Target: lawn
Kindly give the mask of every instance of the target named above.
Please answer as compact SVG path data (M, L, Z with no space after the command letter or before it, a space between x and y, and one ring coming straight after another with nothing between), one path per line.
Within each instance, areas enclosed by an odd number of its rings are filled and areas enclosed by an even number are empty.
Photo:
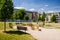
M3 30L4 28L4 22L0 22L0 30ZM6 28L9 29L10 29L9 24L9 22L6 22ZM13 22L13 24L14 24L14 23Z
M8 31L4 33L0 33L0 40L37 40L30 35L30 34L22 32L23 31Z
M6 29L12 29L9 27L9 23L12 23L13 26L17 25L16 24L16 22L6 22ZM4 26L4 22L0 22L0 30L3 30ZM18 22L20 23L27 24L32 22Z
M44 27L47 28L49 28L60 29L60 23L46 23Z
M37 40L30 35L30 34L20 31L14 30L10 30L6 32L0 32L0 40ZM0 31L3 30L4 26L4 22L0 22ZM9 24L9 22L6 22L6 29L10 29ZM15 22L12 22L13 25L16 25Z
M0 40L37 40L30 35L30 34L20 31L17 31L13 30L11 31L3 32L1 33L0 31ZM45 23L44 29L45 28L53 28L60 29L60 23ZM4 26L4 22L0 22L0 30L3 30ZM9 24L9 22L6 22L6 29L10 29ZM31 23L36 26L37 24L37 22L29 22L30 23ZM38 25L42 25L42 22L38 22ZM23 22L21 23L26 24L28 24L28 22ZM16 25L16 23L14 22L11 23L14 25Z
M44 29L45 28L53 28L60 29L60 23L45 23ZM37 22L22 22L20 23L26 24L31 23L36 26L37 24ZM0 30L3 30L4 26L4 22L0 22ZM9 22L6 22L6 28L9 29L10 29L9 24ZM38 25L42 25L42 22L38 22ZM17 24L14 22L11 23L15 26Z

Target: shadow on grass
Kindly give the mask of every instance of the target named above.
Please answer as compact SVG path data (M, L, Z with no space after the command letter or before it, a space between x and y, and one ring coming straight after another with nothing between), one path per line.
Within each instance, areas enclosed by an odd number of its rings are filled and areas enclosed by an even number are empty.
M19 31L5 31L5 33L10 34L14 34L21 35L26 34L31 35L25 32Z
M25 34L29 35L31 35L25 32L19 31L3 31L4 33L8 34L12 35L10 34L22 35L27 35ZM33 39L36 40L38 39ZM29 36L28 35L28 37L29 37Z

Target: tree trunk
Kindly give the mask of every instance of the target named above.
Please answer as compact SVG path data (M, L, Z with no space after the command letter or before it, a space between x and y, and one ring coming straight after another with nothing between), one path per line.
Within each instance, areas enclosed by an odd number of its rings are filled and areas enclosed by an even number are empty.
M6 19L4 22L4 33L6 30Z
M38 25L38 22L37 23Z
M45 21L43 21L43 28L45 24Z
M38 25L38 21L37 19L37 23Z

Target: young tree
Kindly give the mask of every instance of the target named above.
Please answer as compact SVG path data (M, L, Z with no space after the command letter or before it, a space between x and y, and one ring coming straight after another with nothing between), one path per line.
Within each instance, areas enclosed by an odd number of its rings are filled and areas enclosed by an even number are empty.
M29 20L29 16L26 15L25 18L25 20Z
M39 16L38 19L38 21L41 21L41 16Z
M52 23L53 22L56 22L56 15L53 15L51 18Z
M24 20L24 18L26 14L26 13L25 9L21 9L19 10L15 13L14 18L17 19Z
M42 23L43 21L43 27L45 24L45 19L46 15L44 11L41 18Z
M41 16L40 16L38 17L37 18L37 25L39 20L40 22L41 20Z
M1 16L0 18L2 22L3 20L4 22L4 31L6 31L6 20L10 19L13 13L14 8L13 10L13 4L12 0L5 0L5 2L1 9L0 17Z

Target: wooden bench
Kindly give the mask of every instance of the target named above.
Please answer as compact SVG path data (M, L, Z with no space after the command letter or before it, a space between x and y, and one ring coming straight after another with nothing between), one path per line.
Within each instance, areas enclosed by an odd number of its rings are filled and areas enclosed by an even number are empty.
M18 31L19 30L23 30L27 31L27 27L19 26L17 26Z

